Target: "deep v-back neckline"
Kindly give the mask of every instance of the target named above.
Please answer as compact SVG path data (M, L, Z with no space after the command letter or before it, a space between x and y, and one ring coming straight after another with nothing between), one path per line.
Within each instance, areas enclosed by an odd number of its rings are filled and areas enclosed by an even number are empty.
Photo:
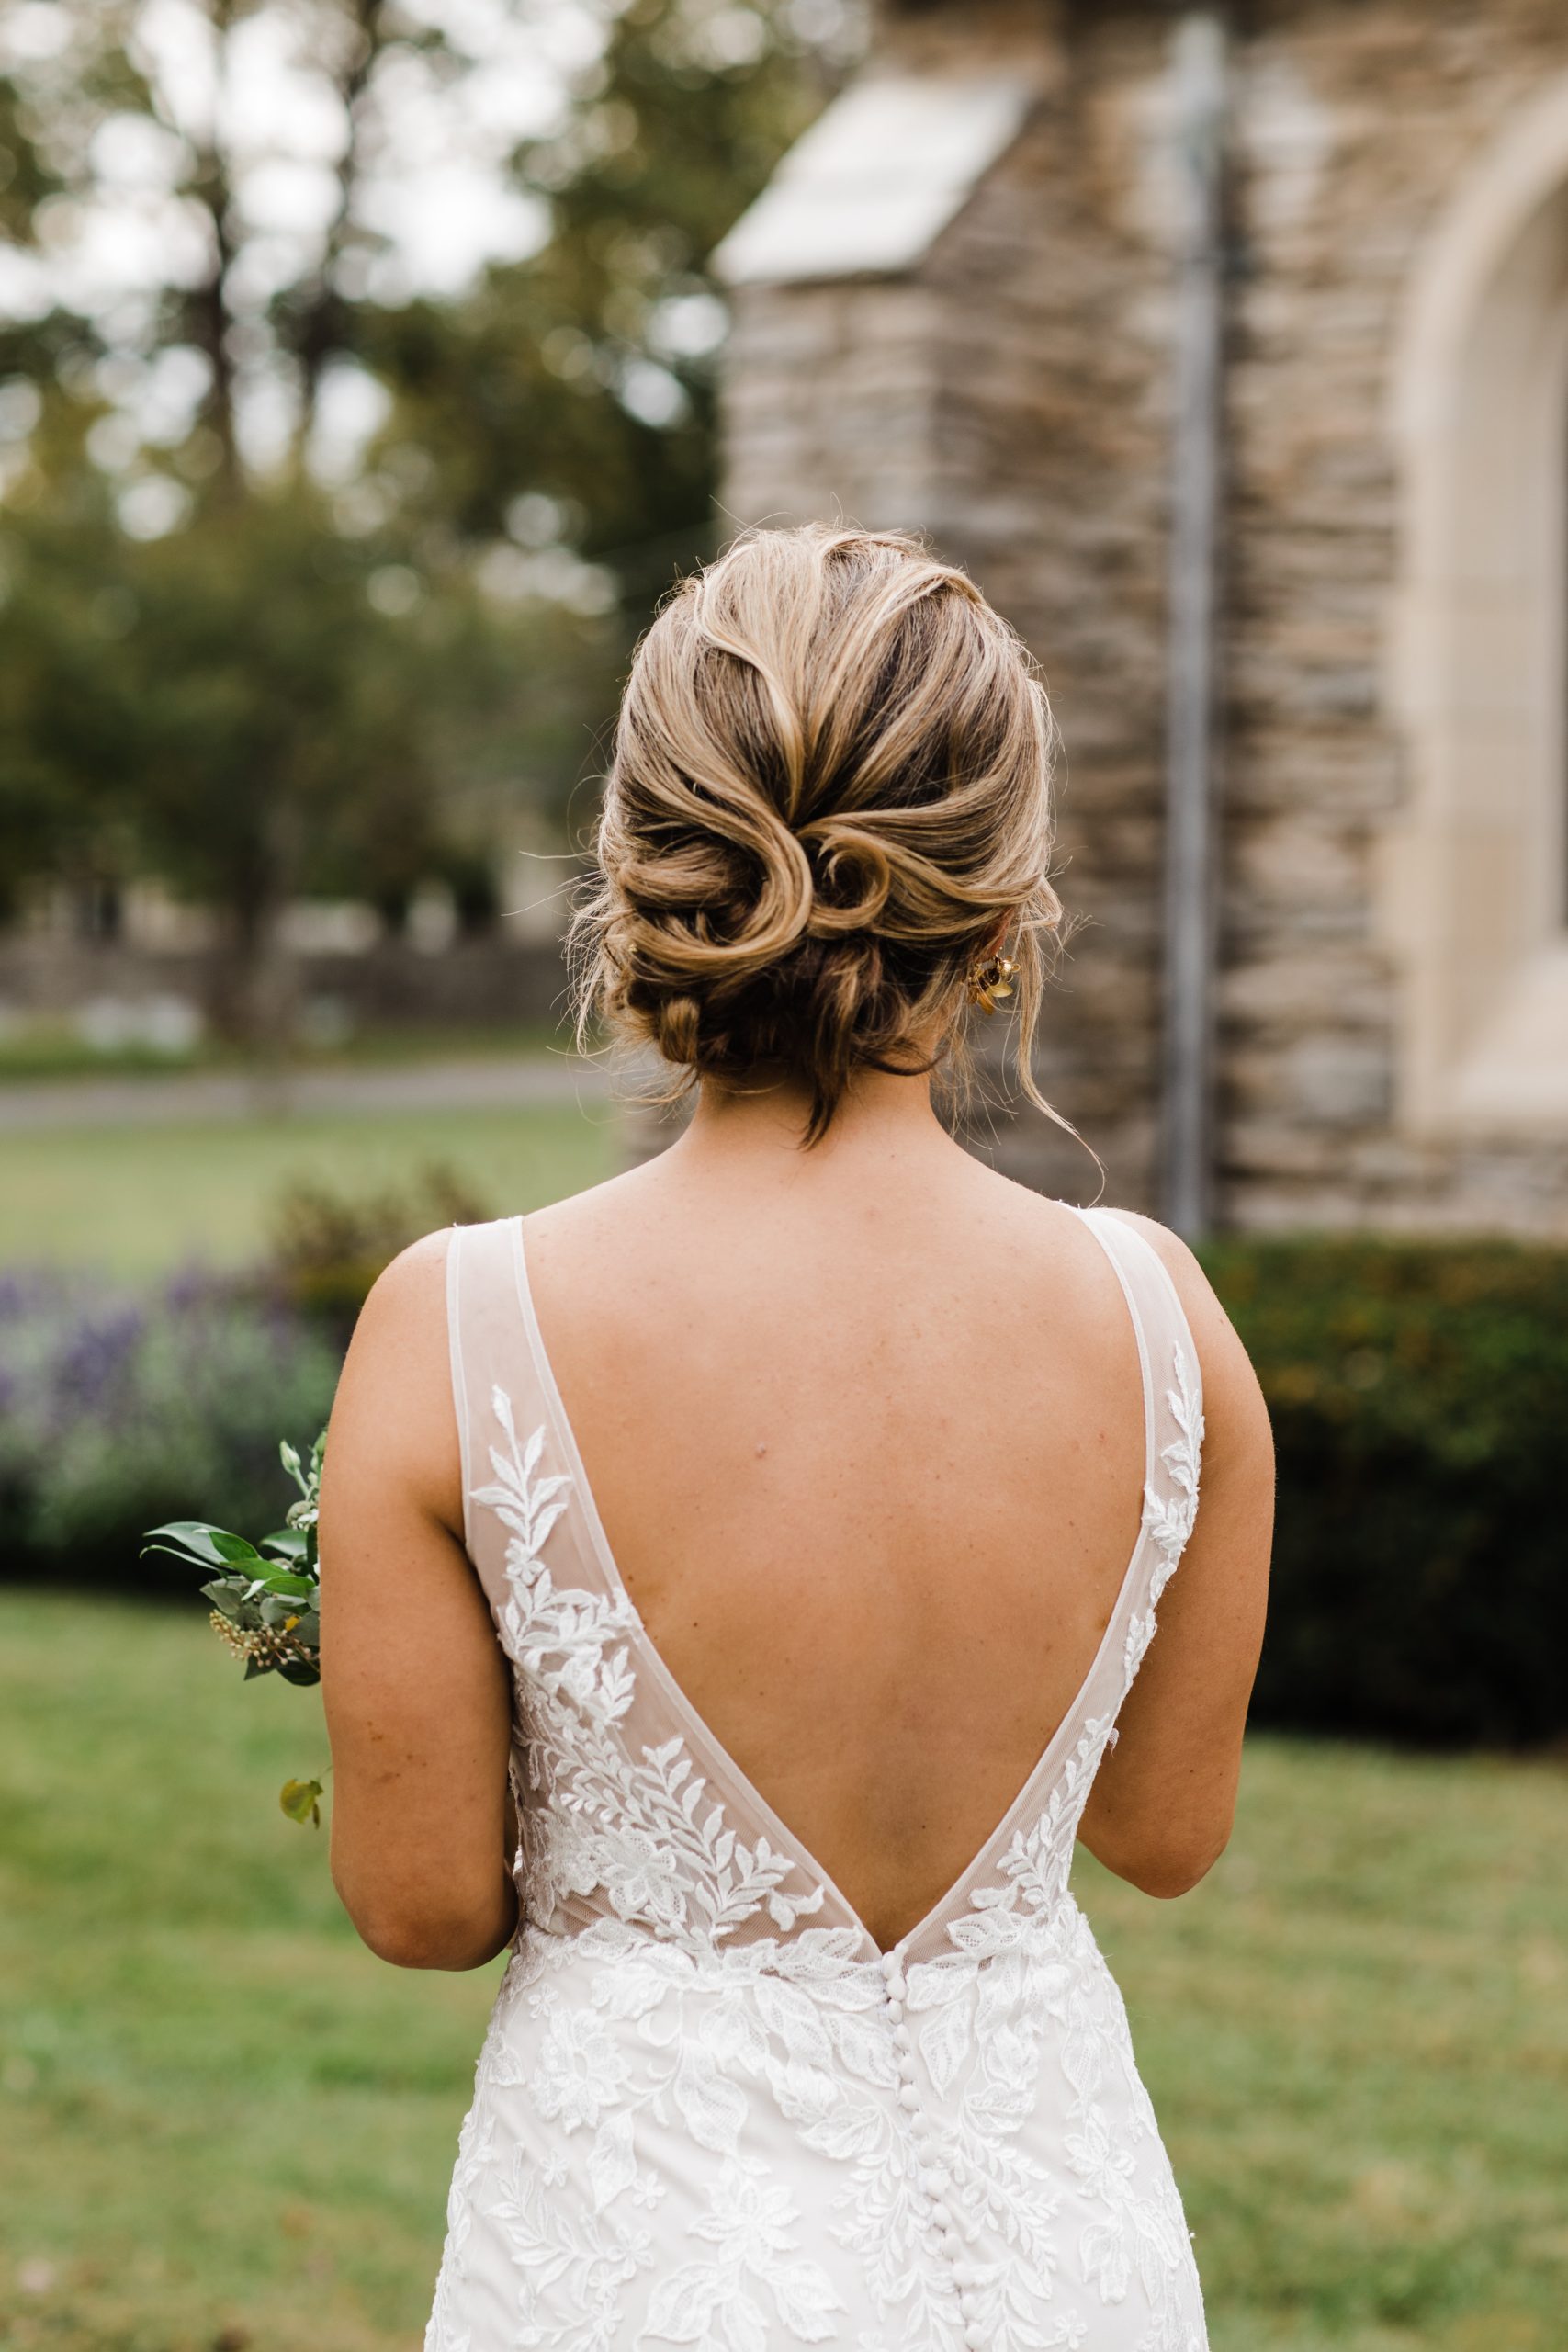
M621 1572L609 1540L539 1324L528 1272L522 1213L509 1220L515 1285L528 1347L555 1440L607 1592L625 1613L642 1661L658 1682L691 1747L704 1751L710 1774L723 1781L806 1874L825 1889L878 1961L902 1954L964 1899L1024 1821L1055 1770L1109 1651L1119 1634L1146 1538L1141 1496L1139 1523L1105 1628L1073 1698L1016 1795L970 1860L928 1909L891 1946L882 1946L858 1909L801 1838L775 1810L697 1707L661 1654ZM1144 1496L1148 1494L1155 1464L1156 1411L1149 1347L1138 1304L1121 1261L1088 1212L1063 1202L1092 1234L1113 1271L1130 1317L1138 1356L1144 1408Z

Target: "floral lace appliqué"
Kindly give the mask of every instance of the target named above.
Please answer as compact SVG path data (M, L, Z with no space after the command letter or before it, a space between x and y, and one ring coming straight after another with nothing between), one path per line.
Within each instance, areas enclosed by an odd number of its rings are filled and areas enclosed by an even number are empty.
M522 1895L527 1916L543 1925L554 1920L568 1897L600 1898L620 1917L702 1951L762 1910L775 1928L786 1933L824 1903L824 1889L809 1883L798 1861L761 1836L749 1844L738 1838L679 1736L638 1748L625 1731L636 1688L631 1648L643 1635L629 1597L558 1586L543 1549L570 1498L570 1477L542 1470L547 1433L542 1425L520 1442L509 1396L497 1386L491 1403L505 1442L490 1450L493 1478L473 1499L493 1510L509 1533L504 1561L507 1595L496 1614L501 1639L515 1670L516 1708L526 1796Z
M1072 1722L963 1885L900 1953L886 1958L749 1793L697 1720L684 1720L631 1600L581 1539L577 1495L547 1413L519 1427L509 1392L492 1387L489 1477L470 1498L493 1526L491 1601L514 1683L524 1925L498 1998L459 2147L428 2352L783 2352L785 2345L887 2352L1205 2352L1201 2298L1179 2199L1134 2062L1121 1997L1067 1887L1077 1826L1196 1514L1202 1421L1196 1375L1179 1340L1168 1356L1135 1568Z

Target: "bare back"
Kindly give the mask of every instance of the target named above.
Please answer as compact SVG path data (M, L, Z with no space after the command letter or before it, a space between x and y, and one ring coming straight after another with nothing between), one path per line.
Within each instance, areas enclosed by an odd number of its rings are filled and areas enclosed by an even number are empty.
M954 1145L934 1118L921 1080L869 1080L824 1146L802 1151L797 1119L762 1096L703 1108L689 1133L657 1161L525 1219L524 1254L534 1317L615 1566L663 1664L735 1765L886 1947L955 1883L1000 1821L1070 1710L1116 1605L1144 1511L1144 1399L1134 1323L1107 1250L1081 1217L998 1176ZM434 1234L388 1270L360 1320L335 1404L323 1501L324 1659L336 1772L333 1865L346 1901L387 1938L483 1956L511 1931L512 1887L496 1885L513 1700L488 1601L465 1549L468 1505L447 1363L447 1235ZM1229 1836L1247 1704L1261 1638L1272 1503L1268 1421L1247 1358L1190 1253L1156 1226L1142 1226L1174 1283L1200 1363L1208 1425L1197 1526L1082 1815L1080 1836L1110 1867L1153 1893L1176 1894L1202 1875Z
M657 1165L527 1219L526 1250L536 1313L616 1564L659 1652L724 1747L886 1942L953 1883L1003 1815L1072 1703L1113 1608L1138 1531L1143 1494L1144 1393L1135 1337L1115 1271L1089 1227L1069 1210L1006 1182L949 1145L874 1187L852 1159L840 1168L784 1163L750 1185L728 1182L724 1162L676 1150Z

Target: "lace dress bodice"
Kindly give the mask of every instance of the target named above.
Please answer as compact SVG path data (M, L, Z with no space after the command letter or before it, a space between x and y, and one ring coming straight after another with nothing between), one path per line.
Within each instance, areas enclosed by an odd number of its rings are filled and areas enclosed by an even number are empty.
M1137 1338L1145 1396L1145 1490L1140 1529L1109 1623L1075 1701L1008 1812L950 1891L887 1952L695 1713L652 1644L611 1555L532 1309L519 1219L453 1230L447 1261L452 1368L464 1472L466 1540L513 1673L521 1925L482 2052L452 2183L447 2240L425 2352L615 2352L669 2344L741 2352L828 2344L873 2352L1204 2352L1202 2306L1179 2197L1134 2063L1121 1999L1067 1887L1077 1823L1196 1514L1202 1424L1198 1358L1172 1284L1144 1238L1113 1216L1082 1212L1115 1267Z

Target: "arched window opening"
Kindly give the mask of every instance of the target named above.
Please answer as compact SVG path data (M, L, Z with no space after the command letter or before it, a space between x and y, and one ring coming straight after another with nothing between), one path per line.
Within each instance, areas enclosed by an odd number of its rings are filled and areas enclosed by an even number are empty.
M1568 1132L1568 79L1506 130L1440 222L1416 277L1397 381L1397 425L1404 464L1404 577L1395 648L1395 689L1408 754L1408 801L1388 839L1382 901L1402 990L1401 1103L1408 1126L1451 1136Z

